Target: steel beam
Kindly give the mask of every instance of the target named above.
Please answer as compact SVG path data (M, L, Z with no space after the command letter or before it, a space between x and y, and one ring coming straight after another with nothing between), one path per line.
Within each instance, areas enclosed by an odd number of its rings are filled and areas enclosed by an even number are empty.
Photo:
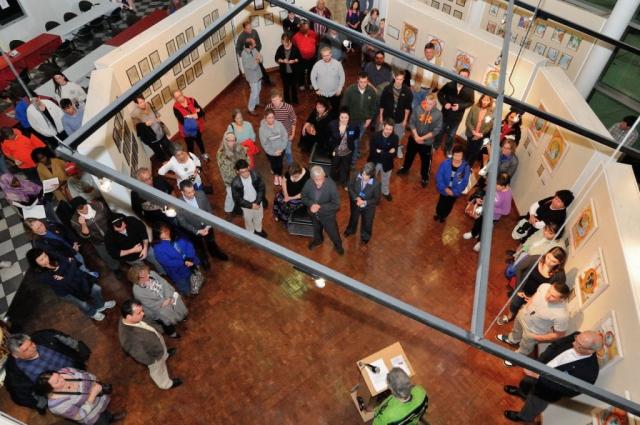
M438 317L430 314L383 292L369 286L275 243L247 231L216 216L190 206L183 201L143 183L129 176L74 151L65 146L59 146L56 152L63 159L77 163L85 170L98 177L106 177L123 186L136 191L144 197L157 204L170 206L176 209L179 214L187 214L239 240L262 250L299 268L323 278L372 301L467 344L541 374L572 389L633 413L640 416L640 405L599 387L590 384L503 347L483 338L478 339L465 330Z

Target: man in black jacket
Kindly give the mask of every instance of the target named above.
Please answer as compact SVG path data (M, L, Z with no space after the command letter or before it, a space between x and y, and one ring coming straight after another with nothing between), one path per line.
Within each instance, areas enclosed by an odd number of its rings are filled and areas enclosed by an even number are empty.
M453 142L459 125L462 120L465 110L474 104L474 90L454 81L450 81L439 90L437 96L442 107L443 121L443 125L440 133L436 138L434 144L434 149L438 149L444 135L446 140L444 144L446 154L449 155L452 148ZM468 79L470 75L469 69L463 68L457 73L462 77Z
M266 238L267 234L262 227L262 222L264 211L263 207L266 203L264 181L258 173L249 169L249 165L246 160L240 159L235 164L235 168L237 175L231 182L231 186L232 196L235 204L240 206L242 210L245 224L245 229L262 237Z
M361 231L361 242L366 245L369 241L372 235L373 222L375 215L375 211L381 196L381 186L380 182L375 180L375 164L371 162L367 162L364 166L360 174L355 177L350 183L348 187L348 191L350 199L350 217L348 226L344 233L345 238L356 233L359 218L362 218Z
M377 132L373 137L371 141L368 161L374 164L375 168L374 176L381 172L381 187L382 195L389 201L393 200L390 192L390 179L393 168L393 163L399 143L399 139L398 135L394 134L394 129L395 123L392 118L388 118L383 121L382 131Z
M132 190L131 193L131 203L134 213L148 224L152 224L159 221L165 222L172 226L176 223L163 213L163 206L147 200L137 192ZM136 170L136 176L138 180L163 192L169 195L173 190L171 185L159 176L153 176L149 168L143 167Z
M6 377L4 383L13 401L20 405L35 409L42 414L46 414L47 398L34 393L34 384L40 373L51 370L58 370L64 367L71 367L85 371L85 365L91 353L89 348L81 341L76 340L65 334L55 330L49 329L35 332L31 336L20 334L15 334L9 337L7 344L11 354L6 363Z
M597 332L591 331L575 332L575 333L555 341L541 354L538 360L551 367L592 384L597 380L599 368L596 352L603 346L602 336ZM565 397L576 397L579 393L562 385L528 370L523 370L526 375L517 387L510 385L504 386L504 391L511 395L517 396L525 400L525 404L519 412L508 410L504 411L504 416L508 419L515 422L532 422L534 418L545 410L549 403L554 403Z
M153 250L149 249L149 238L146 227L140 220L132 216L126 216L119 213L111 215L110 226L105 237L105 242L108 252L114 259L127 262L130 265L142 263L145 260L149 262L159 274L165 274L165 271L155 258Z
M309 243L308 248L312 250L323 243L323 229L326 231L334 246L339 255L343 255L344 251L339 233L336 217L337 212L340 206L339 194L335 182L327 177L322 167L318 166L313 166L310 171L310 178L305 184L301 192L303 204L307 207L312 220L314 233L313 240Z
M380 97L378 122L382 124L386 119L394 119L394 132L398 137L400 141L403 137L409 120L412 107L413 95L409 87L404 84L404 70L396 70L394 73L394 83L388 85L384 88Z

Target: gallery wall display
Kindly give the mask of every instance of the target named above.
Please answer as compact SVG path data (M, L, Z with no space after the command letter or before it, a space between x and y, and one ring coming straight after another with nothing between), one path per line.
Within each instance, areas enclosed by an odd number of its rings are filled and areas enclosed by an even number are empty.
M549 126L549 123L545 120L539 117L533 117L530 123L530 129L533 136L534 142L539 143L543 137L546 133ZM545 113L547 110L544 104L541 102L537 108Z
M598 248L595 255L590 262L583 267L576 278L576 282L575 286L582 309L586 308L590 304L602 293L609 287L602 249Z
M415 26L411 25L404 21L402 33L402 50L408 53L413 54L415 51L415 47L417 42L418 34L418 30Z
M606 369L618 362L623 358L623 354L621 344L621 336L620 336L617 324L615 311L612 310L607 312L595 326L595 331L601 334L603 341L603 348L596 353L601 373Z
M551 174L553 174L562 160L565 156L569 146L565 139L561 130L556 126L554 125L550 127L553 131L550 131L551 137L550 137L543 153L544 162L547 166Z
M475 57L463 51L458 49L456 53L454 68L457 73L462 69L467 69L470 71L472 71L473 64L475 60Z
M595 206L592 198L582 209L570 226L570 236L574 252L576 251L584 245L598 228Z
M458 19L462 20L468 12L467 7L471 2L467 0L419 0L427 5L444 13L452 16Z
M489 88L494 90L498 90L498 86L500 69L494 66L488 66L485 72L483 80L483 84Z
M172 96L171 89L169 86L166 86L162 89L161 94L163 102L165 105L171 102L173 98Z

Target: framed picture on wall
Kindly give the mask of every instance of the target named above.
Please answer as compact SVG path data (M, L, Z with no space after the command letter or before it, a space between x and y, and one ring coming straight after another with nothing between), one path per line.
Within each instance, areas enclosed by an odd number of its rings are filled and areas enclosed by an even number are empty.
M181 62L183 68L186 69L191 63L190 55L188 55L184 57Z
M203 69L202 64L199 60L198 62L194 63L193 67L195 74L195 78L200 77L203 73Z
M451 12L451 5L445 3L445 4L442 5L442 11L445 13L450 14Z
M175 39L177 47L177 49L179 49L186 44L186 38L184 34L182 33L181 33L177 35Z
M282 10L280 11L279 12L279 18L281 23L282 23L287 19L288 15L288 11L286 10Z
M121 132L120 130L119 130L114 126L112 134L112 137L115 145L119 152L121 152L122 139Z
M534 35L543 39L546 32L547 27L545 24L537 23L535 26L534 31Z
M395 39L395 40L399 40L399 37L400 33L399 29L395 27L392 25L388 25L386 29L386 32L389 37Z
M212 44L212 45L218 42L219 41L218 36L218 32L214 32L210 37Z
M191 84L195 79L195 74L193 68L190 68L186 70L184 75L186 79L186 83L189 84Z
M466 0L456 0L456 3L458 6L465 7L466 3Z
M640 418L619 408L611 406L602 407L594 408L591 412L592 418L591 425L640 425ZM625 391L625 398L631 400L629 391Z
M152 87L154 91L158 91L162 86L162 82L161 79L157 79L152 85Z
M533 50L536 53L544 57L546 49L546 45L540 42L536 42L536 43Z
M204 44L203 42L205 52L209 52L213 47L213 43L211 37L209 37L204 40Z
M415 51L415 47L417 42L418 34L418 28L406 22L404 22L402 34L402 46L408 53L412 53Z
M152 69L154 69L158 66L160 65L161 61L159 53L157 50L154 50L149 56L149 58Z
M262 10L265 8L264 1L265 0L254 0L254 10Z
M497 22L491 21L490 20L487 22L486 31L487 31L493 34L495 34L497 27Z
M212 64L214 64L218 62L219 58L219 54L217 49L215 48L211 51L210 55L211 55Z
M596 253L588 264L584 266L576 277L575 287L579 295L579 299L583 309L596 299L599 295L607 289L609 285L607 277L602 249L598 246Z
M499 75L500 69L494 66L488 66L483 79L483 83L489 88L496 90L498 89L498 85Z
M190 54L191 61L194 62L199 58L198 48L196 47Z
M177 50L177 49L175 41L173 39L166 43L166 45L168 56L169 56L173 55ZM176 76L180 73L182 69L180 63L178 63L172 68L174 76Z
M571 35L567 43L567 48L573 50L573 51L577 51L580 45L582 40L581 37L575 35Z
M476 58L465 52L458 49L456 53L455 61L454 68L458 73L461 69L465 68L471 71L475 59Z
M493 3L490 6L489 11L489 15L494 17L498 15L499 10L499 6L497 4Z
M536 143L540 141L547 131L549 125L547 121L541 118L534 116L531 122L530 129L532 133L533 139ZM538 109L544 112L546 108L543 103L540 103Z
M153 109L156 113L160 111L164 104L160 94L158 94L151 99L151 105Z
M123 130L122 129L123 123L123 116L121 112L119 112L115 115L114 120L114 127L119 131Z
M453 13L453 17L458 19L462 20L463 16L462 12L459 10L454 10Z
M186 41L188 42L194 38L194 34L195 36L193 25L185 30Z
M543 153L544 162L551 173L555 172L558 165L565 155L568 148L568 145L558 127L554 125L552 134Z
M519 16L519 20L518 18L517 23L518 28L520 28L524 30L527 30L529 26L531 20L530 19L528 16ZM515 17L514 15L514 19L515 21Z
M621 344L621 338L618 329L615 311L611 310L598 322L594 329L602 335L603 341L603 348L596 353L599 365L600 365L600 372L621 360L623 358L623 354Z
M149 87L142 92L142 96L146 99L150 97L152 94L152 89L153 88Z
M274 17L273 13L267 13L263 15L263 17L265 26L270 26L274 24Z
M216 9L211 13L212 21L215 22L219 17L219 13L218 9Z
M225 27L226 26L221 27L217 33L220 41L223 41L226 36L226 32Z
M162 99L165 105L171 102L173 99L170 87L169 86L165 86L161 91L161 93Z
M178 87L178 89L183 90L185 89L187 85L186 83L184 73L176 78L176 83Z
M443 53L445 47L445 43L444 40L432 34L428 34L428 38L429 42L433 44L435 48L435 56L437 57L441 57Z
M141 61L138 62L139 69L140 67L141 76L144 77L151 72L151 67L148 58L144 57Z
M260 15L251 15L249 18L253 28L258 28L260 25Z
M558 50L550 47L549 48L546 55L550 62L555 63L558 57Z
M588 204L581 210L579 215L575 219L570 228L570 236L574 250L574 251L581 247L593 234L597 230L598 226L594 203L591 199Z
M220 58L224 57L226 54L225 44L223 43L218 46L218 53Z
M212 19L211 14L208 14L203 17L203 24L205 28L210 27L212 23Z
M431 7L438 9L440 8L440 2L436 0L432 0L431 3Z
M129 80L131 86L132 86L137 83L140 79L140 77L137 66L134 65L126 70L126 74Z
M562 43L564 36L566 32L564 29L556 28L554 28L554 30L552 34L552 41L559 42L557 43Z
M571 55L564 53L560 56L558 63L558 67L559 66L563 69L568 69L570 65L573 58Z

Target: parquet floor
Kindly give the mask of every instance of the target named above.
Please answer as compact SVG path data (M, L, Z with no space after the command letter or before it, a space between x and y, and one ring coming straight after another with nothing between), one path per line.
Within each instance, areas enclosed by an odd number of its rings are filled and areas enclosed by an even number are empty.
M97 324L83 317L74 307L56 301L49 295L34 290L30 296L31 318L23 323L27 332L51 326L84 340L93 350L88 369L114 385L113 410L127 410L126 424L270 424L337 425L362 423L349 397L349 390L358 380L357 359L400 340L417 373L413 380L425 386L431 399L427 420L432 424L503 424L502 410L519 408L521 402L503 393L502 385L518 381L521 370L505 368L500 360L476 350L330 283L322 290L315 288L310 278L302 277L284 262L218 232L218 242L232 259L226 263L215 262L201 295L189 301L190 317L181 327L182 339L168 343L178 347L178 354L168 362L172 375L184 378L185 385L169 392L156 389L145 368L124 355L117 342L117 311L110 312L106 320ZM306 248L309 239L289 236L279 223L273 221L271 213L265 214L265 227L270 239L464 328L469 328L478 254L472 251L473 242L462 240L462 234L470 229L471 219L465 216L461 199L445 225L432 221L437 195L433 182L426 188L420 188L417 163L409 176L391 178L393 202L382 201L376 217L373 240L365 248L355 236L345 241L346 254L339 258L328 241L311 253ZM238 79L207 108L206 144L213 158L233 107L245 110L249 89L243 79ZM492 319L505 300L502 252L514 245L509 236L516 213L496 225L487 316ZM42 416L12 404L5 390L0 392L0 409L32 425L57 423L53 415ZM130 296L130 285L108 276L103 281L104 293L120 302ZM216 191L212 197L216 213L222 215L224 191L214 160L207 166ZM312 107L313 97L306 91L297 109L300 127ZM348 203L344 195L338 221L343 231L348 217ZM257 162L259 172L269 178L268 163L262 153ZM347 66L348 82L355 82L356 66ZM433 171L443 159L441 152L436 156ZM262 104L267 103L268 89L263 88ZM258 119L250 117L257 132ZM295 156L306 161L297 150ZM494 337L495 328L486 337ZM243 226L239 217L234 223Z

